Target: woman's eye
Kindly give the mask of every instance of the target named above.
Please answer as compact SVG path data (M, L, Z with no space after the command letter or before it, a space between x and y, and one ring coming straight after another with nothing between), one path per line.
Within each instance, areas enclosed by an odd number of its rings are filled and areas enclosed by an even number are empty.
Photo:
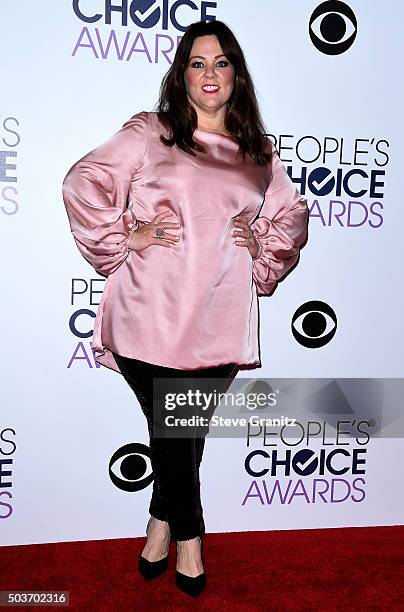
M191 67L196 68L200 66L198 65L202 65L203 67L203 62L199 61L198 61L191 63ZM225 67L229 65L229 62L225 60L221 60L216 64L218 65L220 64L224 66Z

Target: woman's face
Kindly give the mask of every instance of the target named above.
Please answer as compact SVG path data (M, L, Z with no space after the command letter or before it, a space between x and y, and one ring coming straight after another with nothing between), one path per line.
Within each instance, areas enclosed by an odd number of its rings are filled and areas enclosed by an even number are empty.
M234 67L224 55L218 39L215 35L207 35L198 37L194 40L184 78L189 101L196 111L202 111L202 114L215 115L217 111L224 108L232 93L234 85ZM214 88L206 87L213 84Z

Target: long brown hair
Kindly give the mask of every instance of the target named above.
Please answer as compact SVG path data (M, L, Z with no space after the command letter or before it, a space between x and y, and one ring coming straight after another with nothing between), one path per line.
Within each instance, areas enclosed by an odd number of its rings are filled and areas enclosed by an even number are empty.
M235 78L232 94L228 101L225 122L226 131L237 140L243 159L247 153L258 165L265 165L271 160L273 153L268 153L268 140L264 134L265 130L259 110L253 82L248 70L243 52L236 38L228 26L220 20L206 22L200 21L191 24L180 41L172 64L162 81L160 88L159 100L155 108L160 122L171 131L171 138L159 137L166 146L176 145L186 152L195 156L195 151L207 152L205 148L193 140L193 132L197 127L197 113L188 100L184 77L184 73L187 67L193 43L196 37L213 34L217 36L223 52L234 68Z

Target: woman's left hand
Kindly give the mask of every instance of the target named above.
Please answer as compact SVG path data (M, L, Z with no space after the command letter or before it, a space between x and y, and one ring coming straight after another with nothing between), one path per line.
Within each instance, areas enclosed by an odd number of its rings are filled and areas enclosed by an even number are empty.
M255 237L247 222L246 218L242 214L237 216L234 220L234 224L238 229L234 230L232 236L240 238L246 238L243 240L236 240L235 244L239 246L243 246L247 247L249 251L252 258L257 257L260 249L259 243Z

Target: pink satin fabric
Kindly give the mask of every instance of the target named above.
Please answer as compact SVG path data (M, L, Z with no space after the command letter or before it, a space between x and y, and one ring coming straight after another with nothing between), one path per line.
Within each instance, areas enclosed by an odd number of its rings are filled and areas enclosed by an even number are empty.
M193 138L207 147L207 154L198 153L196 158L175 147L166 147L159 139L160 134L170 136L154 112L143 111L134 115L108 140L84 156L71 167L63 182L63 198L73 236L80 252L96 271L107 278L95 321L92 348L98 363L120 372L111 351L124 356L179 369L196 369L233 362L260 365L258 322L259 313L258 296L271 293L281 278L297 261L300 248L307 238L308 213L307 200L302 198L276 153L273 162L273 177L270 182L269 166L259 166L237 155L238 145L233 137L197 129ZM129 243L136 219L149 222L157 213L168 209L175 213L166 220L182 223L180 230L168 230L181 237L172 249L153 244L141 251L128 250ZM248 213L248 220L260 244L260 255L253 260L247 248L235 244L233 219L240 213ZM268 151L274 146L268 139Z

